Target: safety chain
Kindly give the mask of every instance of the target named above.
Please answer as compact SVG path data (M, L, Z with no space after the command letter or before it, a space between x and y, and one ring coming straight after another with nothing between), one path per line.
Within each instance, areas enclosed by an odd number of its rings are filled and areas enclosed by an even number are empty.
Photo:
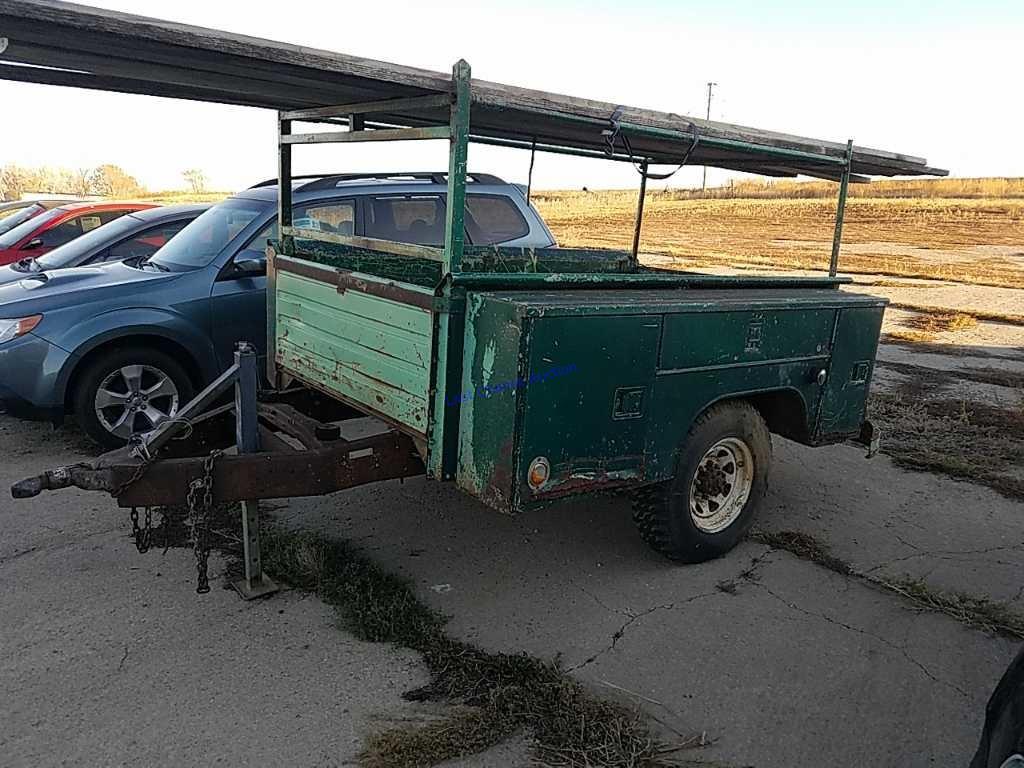
M212 507L213 495L213 473L216 460L224 453L220 450L214 450L204 460L202 477L191 482L189 486L187 497L188 508L192 523L193 545L197 567L197 593L204 594L210 591L208 575L209 541L209 515Z
M132 526L135 545L140 554L144 554L151 548L152 540L152 508L147 506L145 509L145 521L144 526L140 527L138 509L132 506L130 515Z

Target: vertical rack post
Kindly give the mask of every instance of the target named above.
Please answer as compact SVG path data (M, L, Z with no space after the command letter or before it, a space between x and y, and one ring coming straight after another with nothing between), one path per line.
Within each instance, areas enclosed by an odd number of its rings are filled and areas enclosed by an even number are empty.
M429 417L427 469L429 475L439 480L448 480L454 477L458 446L460 406L446 401L447 393L461 390L464 320L463 309L465 290L452 285L450 275L461 271L464 246L464 217L471 104L471 67L465 60L459 60L453 68L450 120L449 169L447 183L446 220L442 281L437 290L438 300L433 319L434 352L431 375L431 408Z
M842 233L848 188L851 172L853 153L853 139L847 141L846 158L846 163L841 177L833 241L830 261L829 276L834 278L837 274Z
M292 227L292 190L291 186L292 168L292 145L284 142L284 137L291 135L292 121L281 117L279 112L278 148L279 152L278 163L278 220L279 228ZM292 236L281 234L280 237L283 254L290 256L294 254L294 240Z
M277 249L267 246L266 272L267 352L266 367L267 379L274 388L279 385L276 365L276 269L274 260L278 251L291 256L294 252L294 239L289 235L282 235L279 230ZM291 133L291 120L283 119L279 111L278 116L278 227L291 226L292 222L291 209L291 145L283 143L283 138Z
M467 171L470 116L470 97L471 67L465 60L460 60L453 68L454 99L451 107L450 128L450 149L446 213L445 250L445 272L456 273L461 271L464 240L464 210L466 191L466 175Z
M637 208L631 260L632 272L637 271L638 265L638 256L640 244L645 201L647 177L649 164L645 159L641 164L640 168L641 172L641 180Z
M235 363L238 369L235 387L236 442L239 454L258 452L260 446L257 407L258 378L256 349L248 342L240 342L235 353ZM241 501L242 515L244 567L245 571L244 579L234 582L233 586L245 600L268 595L278 590L278 586L263 573L261 556L259 522L259 500Z

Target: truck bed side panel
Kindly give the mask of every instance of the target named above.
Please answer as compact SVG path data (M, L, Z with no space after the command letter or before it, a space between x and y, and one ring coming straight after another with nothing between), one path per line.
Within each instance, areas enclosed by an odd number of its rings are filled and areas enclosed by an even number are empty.
M276 300L277 364L308 384L398 425L415 434L423 435L427 431L432 321L429 310L354 290L339 290L334 286L297 274L282 271L277 273Z

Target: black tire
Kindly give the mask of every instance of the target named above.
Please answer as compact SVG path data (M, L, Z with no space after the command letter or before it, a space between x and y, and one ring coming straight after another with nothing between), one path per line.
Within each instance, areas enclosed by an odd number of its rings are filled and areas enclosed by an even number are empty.
M634 521L643 539L654 549L670 559L686 563L699 563L721 556L733 548L742 538L753 522L766 491L772 455L771 437L763 418L750 403L739 401L713 406L697 418L679 449L675 477L670 481L640 489L634 495ZM753 465L749 492L739 514L722 529L710 532L699 527L691 511L691 492L694 487L694 477L707 453L723 440L747 446Z
M107 448L117 448L126 444L127 438L112 434L101 422L94 410L98 388L110 374L126 366L141 365L160 371L172 381L177 390L177 409L183 407L194 395L194 386L185 369L171 356L159 350L149 349L139 346L128 346L102 352L87 364L86 368L77 376L73 395L73 408L76 419L91 439Z

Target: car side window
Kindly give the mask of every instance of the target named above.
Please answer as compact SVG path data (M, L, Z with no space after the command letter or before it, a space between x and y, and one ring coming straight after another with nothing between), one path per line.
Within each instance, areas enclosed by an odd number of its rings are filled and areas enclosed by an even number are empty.
M270 222L253 237L245 246L245 250L258 250L266 248L269 240L276 240L279 236L277 215L275 215Z
M354 235L355 206L353 200L340 200L336 201L319 201L295 206L293 210L293 226L297 228L314 230L320 232L349 236Z
M83 228L83 224L93 229L100 225L97 218L86 216L79 216L64 221L59 224L44 231L37 238L42 241L43 248L55 248L72 241L89 230Z
M366 237L414 244L439 246L444 244L445 226L445 203L440 195L386 195L366 198L364 228Z
M293 227L349 236L354 235L355 204L353 200L323 201L293 206ZM278 220L275 215L245 246L245 250L264 250L270 240L279 239Z
M519 209L510 198L500 195L472 195L467 195L465 204L466 220L466 230L475 245L489 245L517 239L528 235L530 231L529 225Z
M188 224L190 220L183 220L161 224L142 231L116 244L97 255L88 263L116 262L136 258L148 258Z
M106 224L127 214L133 211L130 209L116 209L112 210L101 211L93 215L98 218L101 224Z

